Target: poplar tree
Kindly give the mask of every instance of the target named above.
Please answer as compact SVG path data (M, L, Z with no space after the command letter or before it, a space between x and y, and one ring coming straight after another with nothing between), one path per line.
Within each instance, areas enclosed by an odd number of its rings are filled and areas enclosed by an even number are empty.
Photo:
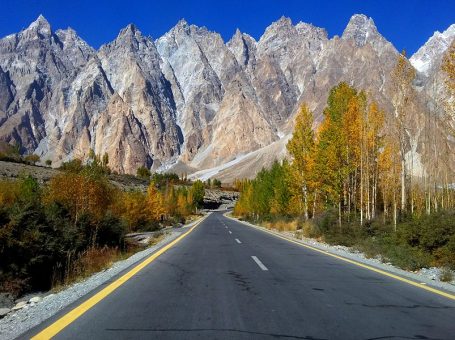
M398 57L396 64L392 72L391 78L394 92L392 100L395 110L395 125L396 133L398 137L401 162L401 210L406 211L406 179L407 175L406 162L407 134L406 120L407 112L412 99L412 82L415 77L415 69L410 64L406 57L405 50Z
M314 156L315 150L314 133L312 128L313 122L313 114L309 110L305 104L304 104L297 115L293 135L287 145L287 149L292 158L292 162L290 166L290 170L293 187L298 189L293 191L297 196L302 198L304 218L308 221L309 215L309 191L314 189L313 185L314 171Z

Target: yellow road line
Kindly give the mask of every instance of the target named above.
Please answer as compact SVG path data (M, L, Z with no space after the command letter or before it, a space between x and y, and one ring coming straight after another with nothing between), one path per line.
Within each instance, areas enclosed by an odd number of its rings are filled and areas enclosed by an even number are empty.
M243 224L248 226L270 234L274 236L282 239L287 241L323 254L330 256L355 265L375 272L395 279L406 283L419 288L436 294L447 298L455 301L455 295L450 293L439 290L405 278L371 266L343 257L303 243L288 238L277 234L261 227L251 225L233 218L225 215L227 217L235 220Z
M205 217L198 222L188 231L163 247L115 281L76 307L39 333L30 339L34 340L49 339L56 335L61 331L110 294L148 265L161 255L168 250L192 232L205 218Z

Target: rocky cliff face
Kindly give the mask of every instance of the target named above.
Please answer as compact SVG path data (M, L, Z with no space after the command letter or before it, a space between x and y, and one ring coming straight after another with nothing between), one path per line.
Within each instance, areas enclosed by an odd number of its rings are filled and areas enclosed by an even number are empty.
M42 15L25 30L0 39L0 140L20 144L24 153L36 152L43 160L52 159L54 165L75 157L86 158L90 149L99 154L108 153L111 167L118 172L134 173L142 165L159 170L173 169L200 170L206 175L234 178L237 168L239 176L253 176L256 170L276 158L284 157L286 141L292 131L294 115L302 102L308 103L319 122L330 88L342 81L369 92L394 119L390 75L399 53L378 31L372 19L362 15L353 15L342 36L329 39L325 30L306 23L293 24L290 19L284 17L268 26L259 41L238 30L226 44L219 34L181 21L167 33L155 41L145 36L132 24L124 28L113 42L104 45L97 51L90 47L71 29L53 31ZM413 115L409 117L409 149L412 154L426 155L420 147L427 114L436 114L443 80L440 68L442 56L455 35L453 24L446 32L436 34L410 60L418 72L415 87L417 101Z

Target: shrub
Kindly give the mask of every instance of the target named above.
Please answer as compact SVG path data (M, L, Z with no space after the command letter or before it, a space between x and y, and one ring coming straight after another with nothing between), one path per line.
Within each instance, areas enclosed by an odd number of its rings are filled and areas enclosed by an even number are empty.
M82 160L78 159L75 159L65 162L64 161L60 167L60 169L68 172L79 173L83 170L83 167Z
M137 177L149 179L151 175L151 173L149 169L143 166L142 166L138 168L136 174L137 172Z
M16 182L5 180L0 180L0 207L9 207L13 205L18 199L20 194L20 189L18 183Z
M452 271L448 268L443 268L443 269L440 274L439 279L444 282L452 282L454 279L454 275Z
M38 155L34 154L30 154L30 155L25 156L24 160L28 163L34 165L38 162L40 161L40 157Z

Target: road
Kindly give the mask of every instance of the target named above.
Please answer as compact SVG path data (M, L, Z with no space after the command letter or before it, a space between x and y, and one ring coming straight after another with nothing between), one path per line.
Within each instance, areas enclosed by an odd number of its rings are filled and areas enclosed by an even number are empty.
M295 339L455 339L455 301L408 284L305 248L229 219L218 213L213 213L183 239L57 334L56 339ZM66 310L26 335L34 335L70 310Z

